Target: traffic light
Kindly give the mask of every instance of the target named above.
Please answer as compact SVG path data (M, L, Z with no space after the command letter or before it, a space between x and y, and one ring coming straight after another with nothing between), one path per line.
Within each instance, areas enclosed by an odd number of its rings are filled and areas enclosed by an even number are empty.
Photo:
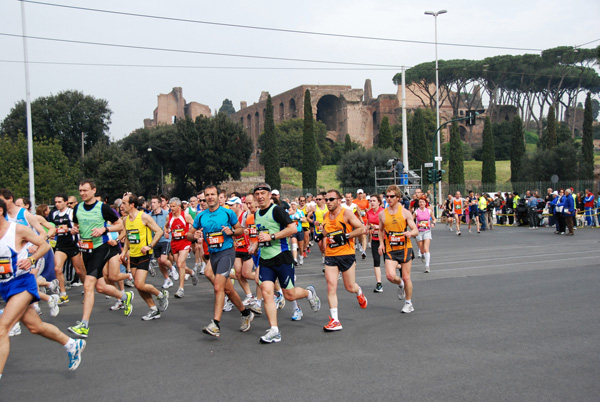
M433 169L428 169L427 174L427 182L430 183L435 183L435 170Z
M466 119L465 123L467 127L468 126L472 126L476 124L476 112L471 110L467 110L465 113Z
M436 175L436 181L435 181L436 183L442 181L442 175L444 171L442 170L437 170Z

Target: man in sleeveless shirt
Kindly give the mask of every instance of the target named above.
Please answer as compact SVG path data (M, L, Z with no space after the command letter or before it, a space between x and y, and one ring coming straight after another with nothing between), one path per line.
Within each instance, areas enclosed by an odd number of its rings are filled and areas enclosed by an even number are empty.
M379 214L379 237L381 241L379 248L379 254L384 255L385 263L386 276L389 281L399 286L398 293L399 300L405 299L405 303L402 309L402 313L411 313L414 309L412 302L412 294L411 267L414 256L411 239L409 238L418 236L418 229L414 222L412 214L401 205L400 200L402 193L398 186L392 185L387 188L386 193L386 198L389 206ZM401 277L397 275L398 264L401 268Z

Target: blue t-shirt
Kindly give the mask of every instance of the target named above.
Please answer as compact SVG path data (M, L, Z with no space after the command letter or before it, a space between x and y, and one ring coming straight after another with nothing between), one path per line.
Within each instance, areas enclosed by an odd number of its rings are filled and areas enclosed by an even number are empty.
M160 210L162 211L157 214L155 214L153 210L150 215L159 227L164 231L164 229L169 212L168 210ZM165 233L163 233L163 234L159 240L159 242L170 242L170 239L169 239L165 237Z
M297 210L296 213L292 214L290 214L290 218L297 224L297 232L302 232L302 224L301 219L305 216L303 211L299 210Z
M223 226L228 227L233 230L233 227L238 223L238 219L235 213L231 210L220 206L213 212L207 209L200 212L196 217L193 223L193 227L197 230L202 229L203 231L204 239L209 246L209 253L215 253L233 247L233 238L223 232Z

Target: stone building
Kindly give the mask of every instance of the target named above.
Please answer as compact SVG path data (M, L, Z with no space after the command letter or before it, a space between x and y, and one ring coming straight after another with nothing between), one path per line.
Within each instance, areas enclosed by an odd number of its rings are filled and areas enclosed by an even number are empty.
M158 94L158 104L154 111L152 119L144 119L144 128L154 127L161 124L173 124L178 119L185 118L189 118L193 120L200 115L207 117L211 116L210 108L206 105L195 102L186 103L185 98L183 98L181 87L175 87L169 94Z

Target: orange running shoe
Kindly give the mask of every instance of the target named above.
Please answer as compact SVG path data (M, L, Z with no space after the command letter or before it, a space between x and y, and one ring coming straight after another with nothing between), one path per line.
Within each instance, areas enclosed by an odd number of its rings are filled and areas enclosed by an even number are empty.
M368 302L366 297L362 291L361 292L357 297L358 302L360 307L364 310L367 306Z
M329 325L324 326L323 329L325 332L329 332L342 330L342 326L339 320L335 320L329 316L330 320L328 324Z

